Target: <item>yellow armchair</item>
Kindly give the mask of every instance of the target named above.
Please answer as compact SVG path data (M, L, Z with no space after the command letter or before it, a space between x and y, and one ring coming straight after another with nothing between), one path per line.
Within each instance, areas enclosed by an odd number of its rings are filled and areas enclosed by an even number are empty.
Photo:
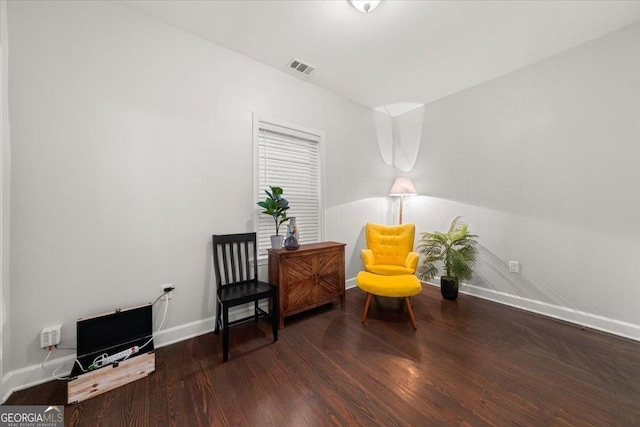
M418 264L419 256L413 249L415 233L415 225L410 223L396 226L388 226L371 223L367 223L365 227L367 248L362 250L362 258L365 270L371 273L382 275L411 275L415 273Z

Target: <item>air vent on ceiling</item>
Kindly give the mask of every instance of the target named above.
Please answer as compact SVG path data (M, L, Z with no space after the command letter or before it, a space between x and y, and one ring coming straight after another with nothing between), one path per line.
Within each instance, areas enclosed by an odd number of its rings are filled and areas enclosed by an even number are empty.
M294 58L288 63L288 68L291 70L306 76L309 76L318 68L301 60Z

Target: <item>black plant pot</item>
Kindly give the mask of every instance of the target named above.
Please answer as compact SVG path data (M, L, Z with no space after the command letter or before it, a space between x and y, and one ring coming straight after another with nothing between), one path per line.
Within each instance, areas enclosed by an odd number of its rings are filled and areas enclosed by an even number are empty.
M456 300L458 295L458 279L454 277L446 276L442 276L440 280L441 282L441 293L444 299L449 300Z

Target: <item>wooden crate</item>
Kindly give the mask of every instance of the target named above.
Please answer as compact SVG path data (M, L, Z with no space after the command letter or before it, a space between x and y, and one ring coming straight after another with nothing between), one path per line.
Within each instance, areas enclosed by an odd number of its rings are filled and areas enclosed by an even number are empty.
M110 365L103 368L85 373L69 380L67 386L68 396L67 400L68 404L78 403L121 386L145 377L155 371L155 352L148 352L150 353L141 354L126 360L116 365Z

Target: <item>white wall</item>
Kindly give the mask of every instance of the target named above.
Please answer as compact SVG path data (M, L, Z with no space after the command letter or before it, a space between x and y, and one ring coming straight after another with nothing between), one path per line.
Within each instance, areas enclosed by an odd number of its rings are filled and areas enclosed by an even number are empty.
M31 378L12 381L19 387L41 375L30 371L45 357L39 347L39 331L46 326L63 323L63 342L72 347L75 342L75 320L79 317L150 301L158 295L160 284L171 282L176 286L167 323L169 330L159 341L167 342L212 329L214 313L210 234L251 231L256 201L252 192L252 113L326 131L325 203L326 239L347 242L347 278L353 277L359 268L362 223L386 216L386 193L394 172L383 160L376 140L373 111L315 86L108 2L72 2L11 2L8 6L8 22L11 45L9 96L12 135L11 182L11 321L15 331L7 366L17 376L28 371Z
M8 318L9 284L9 241L10 173L10 152L7 92L8 84L7 66L8 52L8 38L6 16L6 0L1 0L0 5L0 134L0 239L1 243L0 250L0 378L4 377L5 368L4 361L5 349L9 348L10 339ZM0 400L5 394L4 381L0 381Z
M529 67L425 106L420 150L415 167L409 173L423 197L412 199L413 218L421 231L446 228L454 216L463 215L473 231L480 236L481 250L480 262L469 292L631 337L640 340L640 288L636 271L640 258L640 145L640 23L603 37ZM508 260L520 261L522 268L521 275L508 274Z
M326 131L325 239L347 242L347 278L352 278L361 267L362 226L366 221L393 222L396 214L385 197L394 175L389 157L395 157L396 175L410 176L423 196L411 199L405 217L422 230L444 229L454 215L463 214L482 242L481 260L468 292L640 338L639 291L632 269L640 260L640 200L634 185L638 182L640 103L639 25L632 26L520 71L412 111L393 120L393 126L372 111L319 88L108 2L9 2L7 13L11 54L9 62L9 98L12 154L2 129L2 222L10 221L11 241L3 225L3 262L11 252L9 268L3 263L3 300L11 292L10 318L3 331L3 392L48 377L37 369L45 353L37 347L41 327L62 323L65 346L75 343L75 318L153 300L161 283L173 282L176 286L163 343L212 329L214 283L211 273L210 234L253 230L252 113ZM508 259L522 262L522 274L516 277L505 272ZM396 147L389 148L388 132L394 135ZM14 339L7 346L7 324ZM10 217L3 203L11 201Z

